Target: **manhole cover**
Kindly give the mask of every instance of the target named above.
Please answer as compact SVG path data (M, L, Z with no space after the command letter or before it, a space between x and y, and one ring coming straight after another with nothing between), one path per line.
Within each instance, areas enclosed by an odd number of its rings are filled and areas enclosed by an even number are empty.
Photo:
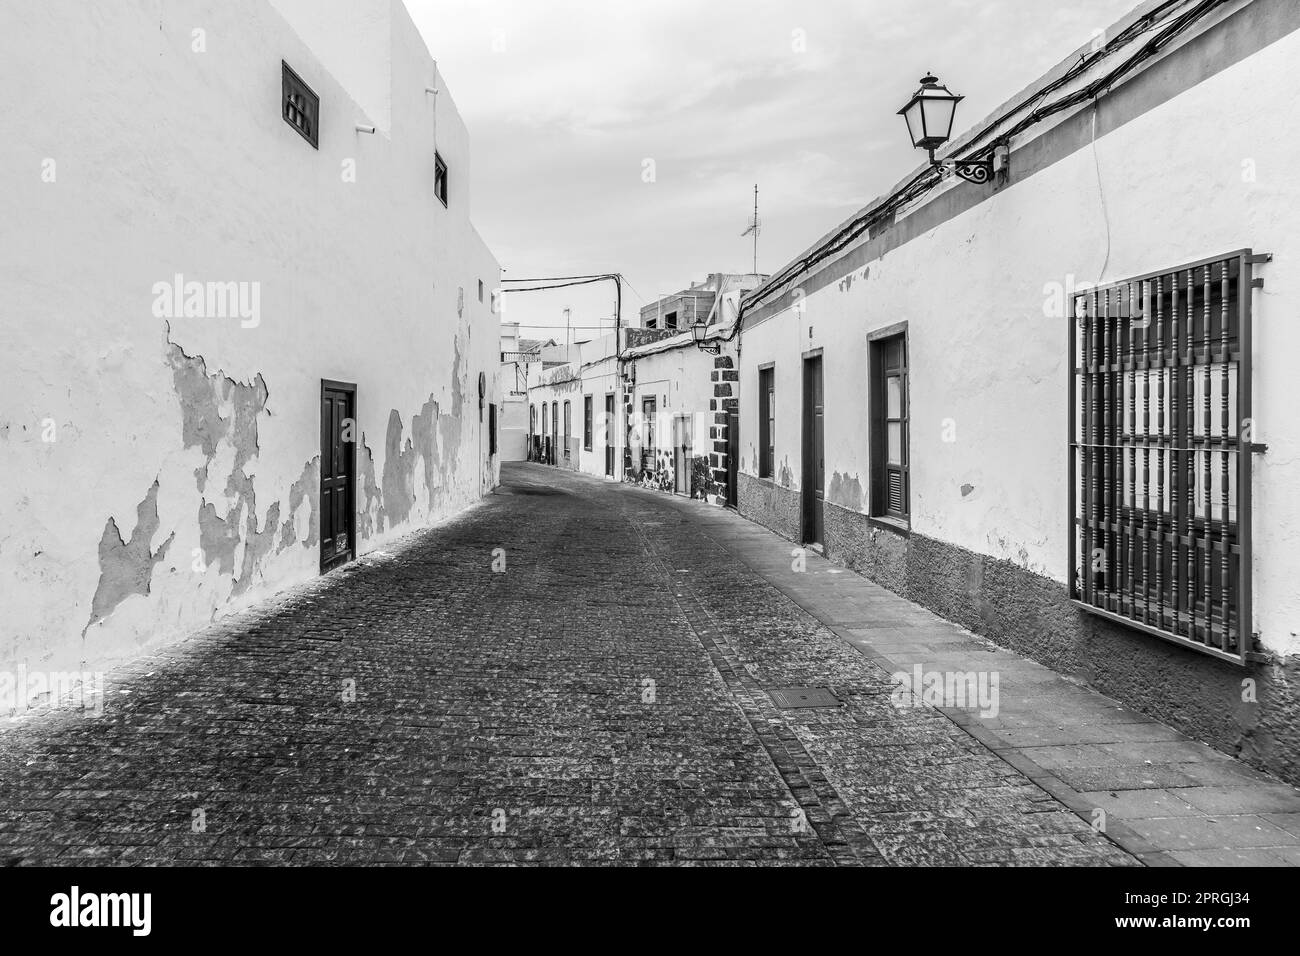
M786 687L772 689L767 692L777 706L782 709L819 708L838 707L841 703L828 688L812 687Z

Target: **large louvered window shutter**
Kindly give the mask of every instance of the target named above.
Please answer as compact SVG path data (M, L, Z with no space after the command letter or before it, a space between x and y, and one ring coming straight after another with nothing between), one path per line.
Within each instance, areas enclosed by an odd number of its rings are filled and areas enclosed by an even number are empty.
M907 370L907 344L905 330L892 334L878 335L869 341L869 365L871 484L870 506L872 516L908 521L910 516L909 431L909 388Z

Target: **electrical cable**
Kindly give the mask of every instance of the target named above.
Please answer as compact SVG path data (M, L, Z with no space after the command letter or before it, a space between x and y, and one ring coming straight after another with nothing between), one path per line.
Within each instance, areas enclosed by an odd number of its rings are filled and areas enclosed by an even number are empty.
M503 282L535 283L546 283L541 285L534 285L522 288L502 288L500 293L529 292L544 291L593 284L598 282L613 281L616 287L615 332L615 358L621 361L622 348L621 346L623 285L626 280L619 272L598 275L524 279L507 279Z
M613 275L579 279L574 281L560 282L544 285L522 288L502 288L500 292L505 293L542 291L592 284L619 278ZM547 282L550 280L522 280L537 282Z
M501 282L528 283L532 283L575 280L595 280L611 278L614 274L600 274L596 275L588 275L555 277L520 279L503 278Z
M1100 203L1105 226L1106 242L1106 252L1102 267L1096 281L1098 285L1104 277L1112 251L1112 233L1100 165L1096 133L1099 104L1094 100L1092 120L1092 150Z

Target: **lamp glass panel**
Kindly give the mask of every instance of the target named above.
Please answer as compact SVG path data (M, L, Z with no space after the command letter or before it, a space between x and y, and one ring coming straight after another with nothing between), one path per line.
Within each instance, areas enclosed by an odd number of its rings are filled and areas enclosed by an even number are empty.
M955 111L955 100L946 98L932 97L926 97L923 101L925 136L929 138L938 138L946 141L950 137Z
M904 115L912 141L915 147L925 135L921 121L921 101L915 101L905 109Z

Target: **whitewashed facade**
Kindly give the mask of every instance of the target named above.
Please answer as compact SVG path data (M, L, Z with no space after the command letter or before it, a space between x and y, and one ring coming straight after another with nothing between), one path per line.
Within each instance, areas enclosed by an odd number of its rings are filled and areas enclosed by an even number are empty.
M978 186L953 177L857 234L811 269L781 273L748 300L741 338L741 511L971 628L1233 753L1295 780L1300 758L1300 553L1292 541L1300 526L1300 426L1291 392L1300 339L1293 315L1300 304L1300 183L1292 173L1300 145L1294 64L1300 60L1300 6L1284 0L1245 0L1224 5L1089 99L1011 136L1009 179ZM1245 263L1261 288L1230 274L1233 315L1244 295L1254 331L1244 357L1253 374L1252 421L1230 426L1233 489L1238 455L1248 458L1253 515L1243 530L1232 506L1228 560L1215 533L1194 559L1215 565L1232 560L1230 591L1244 582L1250 620L1231 620L1228 652L1219 656L1154 631L1183 632L1189 615L1168 609L1164 626L1145 629L1088 611L1072 600L1080 571L1070 566L1071 509L1071 368L1080 330L1073 293L1091 284L1131 283L1202 261ZM1097 49L1097 38L952 145L952 156L993 142L973 134L1025 104L1042 105L1095 81L1159 33L1166 23L1147 29L1063 88L1038 95L1045 85ZM807 380L821 368L824 473L810 486ZM1117 605L1135 600L1141 563L1124 552L1139 529L1109 553ZM759 389L774 382L772 462L763 461L766 406ZM1144 476L1117 465L1116 501L1130 501ZM892 376L880 350L891 339L905 344L905 374ZM1123 355L1110 356L1117 386L1144 380ZM1145 2L1100 39L1107 43L1159 5ZM1186 518L1177 518L1167 546L1186 549ZM1203 267L1193 267L1197 323L1201 322ZM888 464L899 456L907 468L903 481L891 486ZM903 414L895 430L888 419L901 380ZM1133 443L1133 428L1122 425L1106 443ZM809 507L819 491L822 526L814 532ZM1167 469L1188 455L1171 439ZM1215 514L1221 489L1216 456L1212 483ZM1074 439L1088 426L1075 402ZM1152 522L1181 512L1168 500ZM1235 566L1243 545L1249 554L1240 580ZM1211 266L1216 313L1221 275ZM891 508L891 487L902 493L902 508ZM1125 323L1116 347L1132 348ZM1184 575L1182 551L1169 574ZM1204 391L1196 368L1197 415Z
M4 103L0 164L11 173L0 200L4 288L5 374L0 377L0 497L7 503L0 533L0 588L11 597L0 632L0 669L104 668L317 575L334 556L321 551L324 382L353 386L354 416L343 453L356 452L334 546L345 560L461 511L497 484L489 421L499 388L498 264L471 224L469 136L438 69L400 0L125 1L95 6L55 0L0 8L0 73L11 93ZM285 120L286 64L320 99L309 135Z

